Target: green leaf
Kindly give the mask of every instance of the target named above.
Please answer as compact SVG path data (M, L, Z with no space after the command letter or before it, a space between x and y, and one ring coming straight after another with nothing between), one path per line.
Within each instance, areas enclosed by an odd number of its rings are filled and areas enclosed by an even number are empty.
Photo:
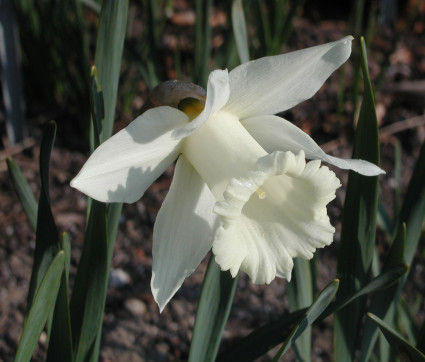
M268 18L267 13L266 2L259 0L255 2L256 9L255 10L257 16L253 17L259 22L257 24L258 28L258 32L261 36L260 45L262 49L262 54L271 55L272 41L270 22Z
M211 361L215 361L217 354L221 338L231 307L237 284L238 277L233 279L229 271L222 272L212 256L211 256L203 284L196 315L195 323L188 361L193 362L201 361L206 362Z
M64 255L64 267L62 271L61 282L54 309L46 361L51 362L59 361L64 362L69 362L73 361L73 349L71 331L71 325L68 295L68 282L71 246L68 234L64 233L62 236L62 247Z
M94 148L98 147L100 143L101 131L102 123L104 119L104 99L101 85L99 82L97 69L93 65L91 74L92 76L91 80L92 82L91 94L92 102L92 117ZM107 217L108 223L108 259L108 271L109 269L113 254L115 240L122 209L122 203L113 203L108 206L108 213Z
M33 231L37 230L36 229L37 211L37 203L33 193L29 184L19 167L11 158L7 158L7 163L10 176L15 187L20 201L23 208L28 219L29 224Z
M227 40L218 48L214 50L214 54L212 68L217 69L224 69L226 68L230 71L240 64L240 59L238 53L238 47L236 43L233 26L224 27L222 34L223 38ZM225 12L228 19L232 19L233 15L232 14L233 1L228 1L222 4L224 5L221 9Z
M164 7L162 1L152 0L146 0L145 2L147 25L146 23L147 33L147 40L142 44L134 44L135 55L134 58L140 73L149 89L152 89L160 83L158 76L161 73L160 68L161 63L158 56L159 52L158 50L166 19L164 15Z
M79 263L71 300L70 307L75 356L75 361L85 361L91 358L96 338L99 332L102 322L108 279L108 263L106 212L106 205L93 199L88 221L86 235Z
M252 361L259 357L286 339L297 324L299 324L308 308L305 308L279 317L275 321L257 329L247 336L243 338L218 356L217 361L223 362L227 361L231 362L236 361ZM408 268L407 266L403 264L374 278L366 285L358 291L342 299L337 300L329 305L322 314L318 320L322 320L332 314L339 309L344 307L358 298L371 293L377 292L390 286L397 282L401 276L405 274Z
M117 232L122 209L122 203L113 203L108 205L108 210L107 217L108 223L107 227L108 233L108 269L109 271L112 259Z
M417 322L417 317L420 312L420 304L423 298L417 298L415 305L410 305L404 297L402 296L397 306L397 311L396 311L394 327L401 333L406 336L406 338L414 343L416 343L419 330Z
M394 188L394 215L398 215L398 213L401 207L401 192L403 183L402 174L402 149L400 141L396 139L394 142L394 179L395 183Z
M95 64L99 75L99 81L102 86L105 108L105 117L101 137L101 142L106 140L112 135L116 103L119 75L126 31L128 7L128 0L122 0L118 1L110 0L103 0L100 21L100 26L96 46Z
M275 362L279 361L280 357L285 354L290 347L303 333L303 332L317 320L328 306L335 295L338 289L339 285L339 280L335 279L322 291L314 302L310 306L301 320L292 331L288 338L287 338L278 352L275 356L273 360ZM311 356L308 356L309 360L311 360Z
M65 269L66 283L69 283L69 274L71 255L71 241L69 235L65 231L62 235L61 245L61 249L64 251L65 255Z
M252 361L261 356L287 338L296 325L299 324L307 309L306 308L293 312L289 314L285 314L268 324L255 330L250 334L237 342L232 346L218 356L217 361L223 362L246 361ZM337 300L329 305L317 320L322 320L337 310L346 306L353 301L358 298L373 292L377 292L390 286L397 282L403 274L407 271L408 267L403 264L378 276L371 281L357 292L342 299Z
M394 316L396 304L395 299L398 303L398 297L402 287L400 285L394 285L386 290L373 296L370 304L369 311L383 319L388 323L392 323ZM389 270L395 265L405 261L406 229L406 225L402 224L398 229L398 232L392 244L384 265L383 270ZM361 347L361 361L366 361L368 360L374 346L378 335L376 324L370 320L366 320L363 335ZM403 281L405 277L400 280Z
M205 88L207 84L207 80L209 72L210 51L211 39L211 34L210 17L212 4L212 0L196 0L196 10L195 33L195 65L194 63L195 72L194 79L196 84L198 84Z
M26 88L30 94L36 94L37 100L46 107L69 112L68 117L75 120L73 126L78 127L80 132L86 136L89 112L89 98L87 85L89 81L88 67L89 51L89 42L91 22L87 20L81 1L36 1L17 0L11 2L14 8L20 34L19 38L25 76Z
M32 305L27 318L25 321L21 337L15 358L15 361L23 362L30 361L32 355L55 302L60 285L62 272L64 268L64 262L65 256L63 251L60 251L53 259L46 272L34 296Z
M401 259L408 265L412 264L414 254L417 248L422 230L422 226L425 216L425 141L423 144L404 198L399 216L394 228L396 235L388 257L386 263L389 265L394 263ZM375 314L380 318L388 322L393 321L396 306L407 276L403 276L398 285L374 296L371 301L369 311ZM362 345L362 361L366 361L372 350L376 339L376 328L372 323L368 321L365 327L365 332ZM401 238L400 232L405 224L405 237Z
M411 264L415 253L422 230L422 225L425 218L425 141L423 144L410 181L408 187L402 206L397 224L400 225L405 222L406 226L406 243L404 253L405 262Z
M232 9L231 14L232 12L232 21L233 31L236 42L238 53L241 63L248 62L250 60L249 53L248 37L247 34L245 18L242 4L242 0L233 0Z
M382 320L378 317L368 312L368 317L375 323L377 324L387 340L393 351L402 361L421 362L425 362L425 355L423 354L394 330Z
M290 310L293 311L308 307L312 304L314 295L313 278L310 261L297 258L294 261L294 265L291 282L287 284L287 288ZM296 355L299 360L307 361L311 360L311 330L309 327L298 339L294 347Z
M378 177L367 177L354 172L350 171L344 208L343 220L337 270L341 283L338 293L339 297L349 295L360 289L370 278L375 239L377 207L378 203ZM378 127L373 93L367 67L367 57L364 41L361 37L362 55L362 65L364 84L364 95L354 140L353 159L363 159L378 165L379 161L379 148ZM358 299L348 307L338 312L335 317L335 342L334 346L335 360L342 361L353 360L356 346L358 342L361 321L366 305L366 299Z
M409 267L405 264L400 264L387 271L383 271L380 275L373 279L367 284L358 291L351 295L339 299L337 295L337 301L331 304L325 312L326 315L329 315L342 308L346 306L358 298L387 289L397 283L404 274L408 271Z
M388 214L385 209L385 207L382 201L380 200L378 204L378 208L377 223L379 226L385 233L388 238L391 238L392 232L392 226L393 228L392 222Z
M94 142L93 149L97 148L101 144L100 137L102 130L102 125L104 120L105 114L104 100L101 85L98 80L98 74L97 70L95 66L93 66L91 72L91 109L93 130Z
M28 297L28 310L31 308L32 300L47 270L53 259L60 250L60 243L57 229L50 206L49 187L49 166L50 156L56 133L56 123L52 121L45 126L40 151L40 171L41 185L40 196L37 215L36 240L34 255L34 261L31 276Z
M267 53L274 54L279 54L282 46L286 43L292 29L294 19L298 16L299 12L304 6L305 0L298 0L290 3L289 9L285 9L285 7L288 3L286 0L274 1L275 7L274 11L271 11L271 15L274 15L274 21L275 25L274 28L273 41L271 45L271 50Z
M90 208L85 241L78 268L75 284L72 295L70 306L75 357L75 361L98 361L101 329L109 275L109 268L113 252L114 240L108 240L108 233L115 237L122 205L110 205L111 217L107 223L107 209L105 204L90 200ZM92 112L94 145L99 144L109 138L112 134L121 61L126 30L128 7L128 0L119 1L103 0L96 48L95 66L92 79ZM99 138L99 142L95 141Z

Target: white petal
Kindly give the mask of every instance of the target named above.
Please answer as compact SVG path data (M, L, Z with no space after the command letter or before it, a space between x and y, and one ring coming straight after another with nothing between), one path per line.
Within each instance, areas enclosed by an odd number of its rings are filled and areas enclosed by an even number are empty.
M331 74L342 64L347 60L351 52L351 42L353 38L349 36L338 41L281 55L262 58L240 65L229 73L230 89L230 98L224 109L238 116L239 119L264 114L274 114L284 111L313 96Z
M336 190L340 184L334 173L325 166L320 167L320 161L312 161L306 164L302 150L296 157L293 153L279 151L259 159L256 170L250 172L246 178L233 179L224 194L224 200L217 203L214 210L221 218L223 224L216 232L213 249L217 262L223 270L229 270L234 277L239 270L246 272L255 283L269 283L277 276L284 276L289 280L293 266L293 258L299 257L311 259L315 250L331 243L333 239L334 228L330 224L326 208L327 203L334 199Z
M209 117L222 108L227 102L229 98L229 75L227 70L216 70L211 72L209 76L207 88L207 96L204 110L194 119L190 123L183 127L176 130L172 135L177 139L181 139L186 137L193 133L207 121Z
M71 185L94 199L105 202L135 202L142 196L145 191L165 170L177 157L180 151L180 141L173 139L171 134L176 128L188 123L188 118L184 113L171 107L160 107L147 111L137 118L124 129L99 146L90 157L78 175L72 180Z
M154 228L153 243L153 272L151 284L152 292L161 311L183 283L184 279L194 271L211 247L217 220L217 216L213 211L215 200L205 183L183 155L178 159L173 180L170 189L158 214Z
M343 159L327 155L315 142L310 136L294 125L290 122L280 117L271 115L263 116L253 117L240 121L248 131L265 150L270 153L277 150L290 151L297 154L300 150L304 151L307 159L319 159L326 162L343 169L350 169L366 176L375 176L386 172L370 162L358 159Z

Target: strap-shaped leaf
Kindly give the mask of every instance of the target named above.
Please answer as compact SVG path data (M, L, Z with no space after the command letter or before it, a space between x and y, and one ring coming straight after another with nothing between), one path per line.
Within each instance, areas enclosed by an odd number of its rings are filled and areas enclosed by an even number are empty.
M194 62L195 60L194 68L195 74L193 78L196 83L206 88L209 71L209 67L211 47L210 48L211 40L211 34L210 17L212 5L212 0L196 0L196 11L195 34L195 47Z
M416 251L422 230L422 225L425 218L425 143L424 141L404 198L397 222L394 229L396 233L386 264L393 264L401 259L406 264L411 265L415 251ZM407 276L404 276L397 285L383 292L376 295L372 298L369 310L380 318L388 322L394 318L395 307L398 302L400 294L406 280ZM369 319L366 323L364 337L362 343L362 352L361 361L367 361L375 343L377 335L376 331L376 327ZM400 241L400 231L403 227L405 223L405 236L402 242ZM402 243L404 247L399 246ZM400 251L402 247L403 252Z
M69 268L71 253L70 239L68 234L64 233L62 236L62 250L64 254L64 267L62 273L60 286L54 309L46 361L49 362L61 361L65 362L69 362L73 361L73 348L71 332L71 325L69 305L68 294L68 284Z
M211 256L204 280L198 306L189 357L189 361L193 362L200 361L206 362L211 361L215 361L222 335L230 310L237 284L238 277L232 278L229 271L222 272L212 256Z
M358 298L384 290L392 286L399 281L402 276L410 269L406 264L400 264L387 271L383 271L380 275L373 279L366 285L358 291L351 295L337 300L336 302L331 304L323 314L327 316L346 306Z
M390 346L393 351L402 361L417 362L425 362L425 355L422 353L406 340L397 332L378 317L368 312L368 317L375 323L376 323L387 340Z
M106 296L110 264L121 205L111 205L111 218L107 221L107 209L105 204L90 200L90 208L85 241L80 260L70 305L75 357L75 361L96 361L98 357L103 314ZM100 26L97 40L95 62L98 76L97 78L95 70L92 75L92 112L94 143L96 145L108 139L112 134L121 61L126 30L128 7L128 0L119 1L103 0L100 19ZM108 240L108 234L112 235L114 239Z
M115 111L120 68L126 31L128 7L128 0L122 0L118 1L110 0L104 0L102 6L99 31L96 46L95 64L99 75L99 81L102 86L105 108L104 112L105 116L102 129L101 138L101 143L112 135Z
M290 310L293 311L308 307L312 304L314 295L315 287L313 284L313 277L312 267L314 267L314 259L310 261L297 258L294 261L294 265L291 282L287 284L287 291ZM294 349L298 359L306 361L311 360L311 328L308 328L297 340L294 346Z
M98 74L97 70L94 65L91 70L91 108L93 131L93 149L97 148L100 144L100 136L102 132L102 128L105 115L105 111L104 100L102 89L100 84L98 80Z
M17 352L15 357L15 361L23 362L30 361L32 355L36 346L41 333L53 308L61 282L61 278L64 267L64 262L65 256L63 251L60 251L54 258L48 267L40 284L33 298L33 302L26 320L25 321Z
M102 321L108 278L107 243L106 205L97 201L93 200L90 211L85 240L78 268L70 304L70 308L72 324L72 334L74 343L75 361L85 361L91 358L94 351L94 346Z
M412 306L406 298L402 297L399 301L397 308L397 318L394 326L398 331L402 332L406 339L413 342L416 342L418 333L419 332L418 321L417 322L421 301L417 298Z
M422 232L422 227L425 217L425 141L421 148L418 160L417 161L403 201L397 225L399 226L404 223L406 224L406 242L404 252L404 262L411 264ZM402 280L403 284L406 280Z
M45 126L40 150L40 171L41 185L40 196L37 215L36 242L34 256L34 262L30 282L28 297L28 310L31 306L32 300L47 270L53 259L60 249L59 235L57 229L50 206L49 187L49 164L51 151L53 146L56 134L56 123L52 121Z
M232 26L238 52L239 58L242 64L250 60L249 51L248 39L245 19L242 2L241 0L233 0L231 13L232 17Z
M307 309L304 309L280 316L275 321L257 329L247 336L243 338L218 356L217 361L223 362L248 361L252 361L266 353L266 352L286 339L303 317ZM357 292L343 299L337 300L329 305L317 320L322 320L339 309L347 305L357 298L387 288L397 282L407 271L408 267L403 264L383 273L372 280Z
M306 329L310 326L321 316L323 312L328 306L337 292L339 285L339 280L336 279L329 284L329 285L325 287L316 299L311 305L305 313L301 320L292 331L289 336L284 342L282 346L278 352L274 357L273 362L278 362L281 356L283 356L294 342L301 336Z
M406 193L395 229L397 233L394 239L386 264L393 264L400 260L409 265L412 263L414 254L418 244L422 230L422 226L425 216L425 142L423 144L410 181ZM393 287L388 290L373 296L370 306L369 311L387 322L392 321L394 316L395 306L398 302L400 294L407 277L403 277L398 285ZM377 339L376 326L369 319L366 323L364 337L362 343L362 352L361 361L367 361ZM403 226L405 223L405 237L403 240L403 252L400 252L400 231Z
M337 270L341 283L338 293L339 298L352 294L366 284L370 276L375 240L376 219L378 200L378 177L366 177L350 170L345 201ZM353 158L363 159L378 165L379 161L379 149L378 126L373 93L369 77L366 51L364 41L361 37L362 59L362 67L364 83L364 95L354 140ZM335 317L334 329L335 341L334 348L335 360L346 361L353 359L359 336L360 325L366 304L366 299L357 299L350 306L338 312Z
M13 183L16 189L19 199L27 217L31 228L34 232L36 230L37 210L37 203L34 195L29 184L18 165L10 158L7 159L8 170Z

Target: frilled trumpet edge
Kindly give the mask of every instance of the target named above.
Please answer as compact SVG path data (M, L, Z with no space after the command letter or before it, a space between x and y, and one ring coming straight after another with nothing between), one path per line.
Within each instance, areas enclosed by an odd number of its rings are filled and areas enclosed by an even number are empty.
M259 159L252 170L244 177L231 180L223 195L224 199L216 203L214 210L221 218L223 224L216 231L213 246L215 257L222 270L229 270L234 278L240 270L248 274L254 283L269 283L277 276L290 280L293 266L293 258L311 259L315 250L331 243L335 229L330 223L326 208L327 204L335 198L335 191L341 185L335 174L325 166L320 166L320 161L316 160L306 163L304 152L300 151L297 155L290 152L277 151Z

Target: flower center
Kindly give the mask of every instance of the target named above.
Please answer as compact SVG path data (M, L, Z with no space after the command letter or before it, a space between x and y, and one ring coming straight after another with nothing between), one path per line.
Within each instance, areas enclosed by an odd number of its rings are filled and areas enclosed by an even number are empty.
M192 120L198 116L201 113L205 106L205 101L200 100L193 98L184 98L186 99L182 99L178 105L178 108L188 116L190 120Z
M256 191L257 194L259 199L262 200L266 198L266 192L265 192L260 188L259 187Z

